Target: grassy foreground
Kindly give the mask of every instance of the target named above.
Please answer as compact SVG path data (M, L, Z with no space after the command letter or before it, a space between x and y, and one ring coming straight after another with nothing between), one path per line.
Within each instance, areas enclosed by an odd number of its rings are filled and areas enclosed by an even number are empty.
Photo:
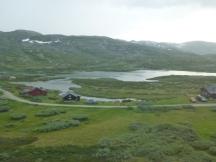
M162 162L173 161L183 162L188 159L191 162L203 162L206 160L215 161L214 151L216 144L214 138L216 134L216 111L206 108L173 110L166 112L159 111L147 112L142 112L136 109L120 110L106 110L90 108L83 109L73 108L51 108L27 105L10 101L1 100L1 107L8 107L9 110L0 113L0 157L1 161L49 161L51 162L64 161L135 161L158 162L158 158ZM74 119L80 119L80 124L75 126L67 127L63 123ZM36 130L46 127L45 128L49 127L48 131L42 132ZM25 118L11 118L15 116L20 116L25 114ZM163 143L164 147L156 147ZM181 151L186 149L187 152ZM56 113L53 113L54 109Z

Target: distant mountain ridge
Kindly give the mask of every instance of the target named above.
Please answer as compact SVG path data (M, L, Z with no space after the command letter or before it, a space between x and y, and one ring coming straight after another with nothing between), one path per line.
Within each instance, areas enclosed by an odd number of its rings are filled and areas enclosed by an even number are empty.
M165 43L161 42L143 41L132 41L133 43L137 43L143 45L149 45L154 47L161 48L166 49L164 48L171 49L177 49L186 52L202 55L216 55L216 43L212 42L198 41L194 41L182 43Z
M32 72L39 71L61 71L59 72L77 70L97 70L124 71L140 69L164 69L181 70L212 71L215 69L214 58L209 59L209 58L192 53L186 52L170 44L162 43L154 43L131 42L99 36L78 36L50 35L52 34L46 35L32 31L20 30L9 32L0 32L0 69L8 71L28 71Z

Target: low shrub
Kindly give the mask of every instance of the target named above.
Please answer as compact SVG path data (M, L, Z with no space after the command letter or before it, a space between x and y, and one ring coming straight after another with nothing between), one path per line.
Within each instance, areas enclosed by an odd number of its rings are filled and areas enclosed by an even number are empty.
M80 122L89 120L89 119L88 115L82 114L78 115L77 115L72 118L75 120L81 121Z
M125 161L131 158L132 156L130 152L126 150L122 151L123 150L119 150L119 148L122 148L123 141L117 141L107 138L103 138L105 139L101 139L98 144L99 148L97 149L96 154L95 153L96 158L101 159L103 161L111 161L116 162Z
M216 146L211 147L209 149L209 153L213 155L216 155Z
M71 121L72 126L76 127L80 125L80 121L78 120L71 120L70 123Z
M183 105L182 108L188 110L195 110L196 109L193 105L187 104L189 105Z
M195 141L190 145L194 146L192 147L198 150L208 150L213 144L213 143L209 141L205 141L201 140L203 141Z
M37 141L37 137L28 136L25 136L17 138L12 138L0 137L0 142L1 146L0 148L3 149L17 148L18 146L22 146L30 144L36 141Z
M6 123L4 127L9 128L15 127L17 125L13 123L7 123L7 125Z
M153 112L154 111L154 107L153 107L152 103L146 102L140 102L137 107L139 108L137 109L143 112Z
M198 135L196 134L194 130L189 127L177 125L165 124L162 124L155 126L153 130L152 130L153 132L158 134L159 135L167 136L167 137L171 135L171 136L175 136L182 139L183 140L187 142L192 142L197 140L198 139Z
M98 145L102 148L108 147L108 148L112 146L113 142L112 139L108 138L103 138L99 140Z
M12 114L10 118L12 119L10 120L21 120L26 118L27 116L24 114Z
M163 150L158 147L161 147L153 144L148 147L150 148L146 147L141 147L138 149L137 149L136 153L137 155L143 157L141 156L145 156L149 158L148 159L154 162L164 161L162 160L164 160L166 155L165 154Z
M96 153L96 157L101 159L108 158L110 156L111 152L112 151L108 148L102 148L98 149Z
M2 153L0 153L0 160L7 160L11 157L10 156L8 153L4 152Z
M127 110L134 110L134 107L130 106L129 107L128 105Z
M211 135L211 140L215 142L216 144L216 134L212 134L214 135Z
M31 97L30 100L34 102L42 102L42 99L38 97Z
M139 110L142 112L150 112L155 113L155 112L157 113L162 112L166 112L174 110L178 110L182 109L181 107L177 106L173 107L163 106L155 106L151 103L147 102L140 102L137 107L138 107L138 111Z
M5 107L1 106L3 107L0 106L0 113L5 112L7 112L11 109L9 107Z
M211 110L212 112L216 112L216 108L212 108Z
M2 99L0 99L0 105L3 106L7 105L8 104L8 100Z
M208 144L212 142L204 141L201 148L204 149L209 148L205 151L195 150L191 145L191 141L197 141L201 140L194 131L194 130L189 127L169 124L149 125L143 124L140 129L136 131L132 131L126 134L114 138L102 140L98 143L98 147L96 155L97 158L103 161L114 161L118 162L125 161L132 161L135 159L143 158L147 161L152 162L176 162L176 161L200 162L215 161L214 157L206 154L207 150L210 154L210 148L213 156L216 151L216 148Z
M66 113L66 111L59 109L53 109L49 110L44 110L39 112L35 114L35 116L40 117L45 117L54 116L62 113Z
M72 127L76 127L80 125L80 122L77 120L71 120L69 121L54 121L46 123L40 127L37 128L33 131L40 132L48 132L55 131L68 128Z
M52 100L56 100L55 101L59 99L56 97L48 97L48 99Z
M142 124L140 123L133 123L129 125L129 129L133 131L135 131L141 128L142 126Z

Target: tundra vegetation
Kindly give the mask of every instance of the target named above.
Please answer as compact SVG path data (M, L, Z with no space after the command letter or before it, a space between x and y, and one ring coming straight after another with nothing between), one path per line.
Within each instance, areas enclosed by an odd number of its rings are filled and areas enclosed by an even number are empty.
M77 120L71 120L69 121L52 121L43 123L43 125L35 129L35 131L40 132L49 132L59 130L68 128L73 127L79 126L80 124L81 123Z
M21 120L26 118L27 116L25 114L21 113L15 113L10 116L11 120Z
M11 109L10 108L6 106L1 106L0 104L0 113L7 112Z
M84 121L87 121L89 119L88 115L84 114L80 114L73 117L74 120L82 121L80 122Z
M65 110L57 109L49 109L51 110L48 109L46 110L44 110L36 113L35 116L40 117L47 117L57 115L64 113L66 113L66 111Z
M154 104L176 104L183 103L185 104L190 103L190 96L197 96L200 92L200 90L203 86L216 83L215 77L190 76L170 76L166 77L153 78L159 82L125 82L112 79L76 79L72 82L79 84L82 88L73 89L75 92L86 96L102 97L113 98L134 98L142 100L145 100Z
M4 106L9 106L11 110L0 114L0 144L0 158L2 162L29 161L43 161L50 162L69 161L112 162L131 161L146 162L170 162L174 161L181 162L187 161L194 162L204 162L208 161L212 162L216 161L216 124L216 115L211 108L205 108L205 107L193 109L186 107L168 109L163 111L148 104L141 104L138 108L128 109L100 109L88 108L84 109L76 108L64 108L60 107L52 108L29 105L12 101L4 101ZM19 118L26 116L25 120L11 120L12 115Z
M51 107L31 105L4 99L0 99L0 107L2 111L0 115L0 161L7 162L27 161L32 162L38 161L45 162L69 162L74 161L87 162L119 162L123 161L130 162L183 162L187 161L192 162L216 162L216 117L215 108L202 107L198 108L193 107L189 102L189 97L197 95L201 87L215 82L215 77L181 77L172 76L168 77L157 78L160 82L149 83L133 82L123 82L109 79L83 80L74 80L83 87L74 91L91 96L93 94L98 97L119 98L135 98L142 99L144 102L130 102L128 109L109 109L65 107ZM3 88L19 96L20 86L9 84L6 79L0 83ZM55 100L45 97L41 97L40 101L55 103ZM184 106L169 107L165 105L174 103L184 103ZM18 78L18 80L24 80L27 78ZM161 103L160 107L153 106ZM52 94L55 98L57 93ZM208 102L215 102L213 99ZM110 102L106 105L113 105ZM37 80L36 77L30 79ZM127 103L121 103L122 106Z
M73 81L83 87L73 90L81 95L110 98L135 98L146 102L114 103L97 103L97 106L104 105L126 105L129 109L108 109L68 107L59 107L53 108L22 103L3 99L0 91L0 162L7 162L216 162L216 116L215 109L206 107L194 108L189 102L189 98L198 95L201 87L216 82L215 77L170 76L166 77L154 78L157 82L126 82L110 79L77 79ZM22 85L11 84L10 81L30 81L49 80L51 75L69 73L74 70L95 71L128 71L140 69L162 69L183 70L215 72L215 55L208 55L209 47L204 48L205 55L197 55L196 53L203 54L203 50L194 49L175 49L169 50L144 44L113 39L105 37L98 37L51 35L44 35L36 32L19 30L11 32L0 32L0 87L22 97L20 93L23 89ZM55 91L49 91L48 95L36 97L25 96L25 99L37 102L62 103L62 99L58 96L59 92ZM52 41L60 40L54 44L40 44L21 41L28 38L29 40ZM167 104L182 104L186 106L168 107ZM162 105L159 107L153 106L157 104ZM82 100L79 104L86 104ZM208 102L215 103L214 99ZM196 46L201 46L195 42ZM211 53L215 53L214 49Z

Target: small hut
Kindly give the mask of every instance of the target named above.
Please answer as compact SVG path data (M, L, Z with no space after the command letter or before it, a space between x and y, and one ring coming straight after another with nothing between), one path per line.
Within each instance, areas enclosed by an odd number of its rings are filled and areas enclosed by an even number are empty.
M207 98L212 98L216 99L216 85L212 85L208 86L201 88L201 95Z
M22 95L27 96L46 96L48 92L46 89L34 87L28 87L24 89L21 93Z
M69 92L61 94L63 100L66 101L80 101L80 96L79 96L72 94L74 93Z

